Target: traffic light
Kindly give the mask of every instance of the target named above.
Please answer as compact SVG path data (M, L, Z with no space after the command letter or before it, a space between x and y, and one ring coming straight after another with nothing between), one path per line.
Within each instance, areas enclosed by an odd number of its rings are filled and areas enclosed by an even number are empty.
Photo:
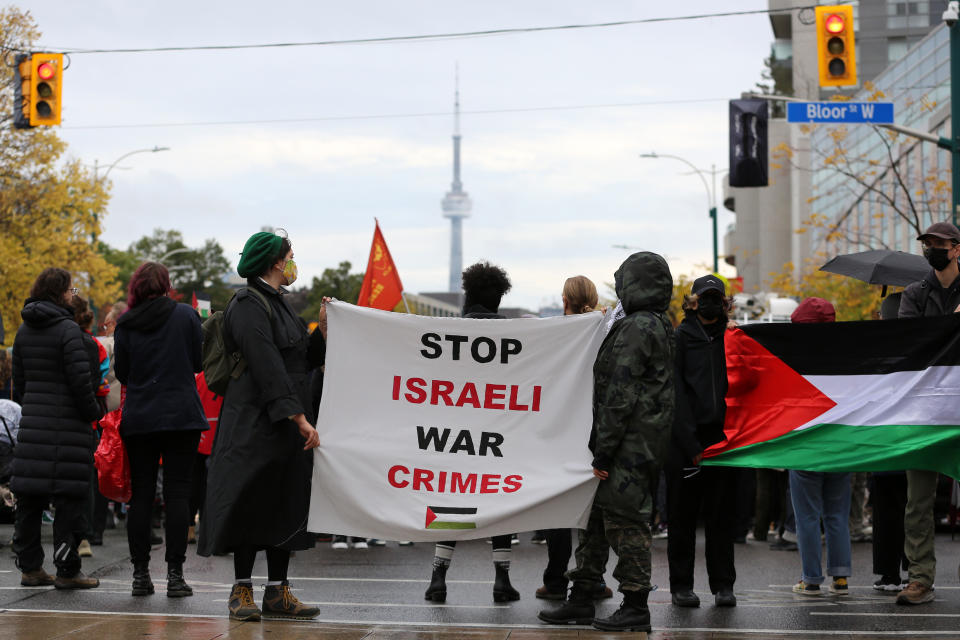
M63 69L63 54L49 53L34 53L29 55L21 54L16 57L14 123L15 128L28 128L38 126L59 125L61 120Z
M817 35L817 52L820 86L825 87L857 86L857 74L853 10L852 5L835 5L833 6L817 6L815 10Z
M768 103L762 99L730 100L729 109L729 183L731 187L764 187L769 185L768 170Z

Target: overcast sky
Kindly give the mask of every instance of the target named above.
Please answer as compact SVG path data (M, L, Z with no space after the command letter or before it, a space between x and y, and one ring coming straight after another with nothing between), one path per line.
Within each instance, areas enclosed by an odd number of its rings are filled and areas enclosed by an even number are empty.
M441 216L440 201L450 185L454 66L460 63L464 186L473 200L473 216L464 223L464 262L486 259L506 267L515 285L503 305L534 307L558 302L564 278L583 273L602 289L629 251L611 246L621 244L665 254L676 276L711 262L711 234L704 185L679 162L638 158L649 151L682 156L700 167L727 170L727 100L754 87L772 39L768 16L760 15L420 42L171 53L74 54L65 78L62 134L71 155L106 166L128 151L161 145L171 151L130 156L111 173L113 193L103 239L121 248L157 227L181 229L191 246L214 236L234 263L246 237L266 225L288 229L304 280L345 259L364 269L377 216L407 291L445 290L448 278L450 222ZM294 42L439 33L599 22L766 8L763 0L663 2L523 0L310 2L62 0L25 3L39 23L45 50ZM734 215L721 209L720 238ZM258 123L196 126L183 123L239 121ZM287 119L314 120L294 123L261 122ZM567 108L628 103L635 106Z

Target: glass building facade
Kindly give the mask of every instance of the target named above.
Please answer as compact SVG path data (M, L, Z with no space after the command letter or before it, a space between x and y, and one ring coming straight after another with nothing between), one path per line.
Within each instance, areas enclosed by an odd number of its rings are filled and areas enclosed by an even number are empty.
M951 157L948 151L940 149L934 144L866 124L836 125L811 125L812 219L804 228L812 235L811 252L821 257L870 249L887 248L911 252L917 252L916 231L934 222L950 218ZM896 124L947 137L949 130L950 76L949 31L941 24L854 95L852 100L894 102Z

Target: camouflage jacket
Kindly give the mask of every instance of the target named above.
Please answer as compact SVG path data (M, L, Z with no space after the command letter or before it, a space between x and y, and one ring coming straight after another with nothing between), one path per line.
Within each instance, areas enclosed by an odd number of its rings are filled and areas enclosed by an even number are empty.
M630 467L650 462L662 463L669 440L674 413L674 331L665 314L672 294L672 279L668 266L660 255L642 251L629 257L615 274L616 292L627 316L615 322L601 346L594 367L593 424L590 440L590 450L594 454L593 467L609 471L615 462Z

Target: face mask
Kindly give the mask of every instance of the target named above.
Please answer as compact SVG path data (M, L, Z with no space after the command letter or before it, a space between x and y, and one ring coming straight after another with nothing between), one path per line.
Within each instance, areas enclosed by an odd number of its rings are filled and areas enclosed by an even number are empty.
M292 258L286 261L283 271L283 275L287 281L287 286L291 285L296 281L298 272L296 263Z
M923 249L923 255L931 266L937 271L941 271L945 269L949 266L950 262L948 255L950 249L928 247Z
M723 306L721 301L716 299L706 299L699 301L697 309L697 313L702 316L705 320L712 321L720 318L723 314Z

